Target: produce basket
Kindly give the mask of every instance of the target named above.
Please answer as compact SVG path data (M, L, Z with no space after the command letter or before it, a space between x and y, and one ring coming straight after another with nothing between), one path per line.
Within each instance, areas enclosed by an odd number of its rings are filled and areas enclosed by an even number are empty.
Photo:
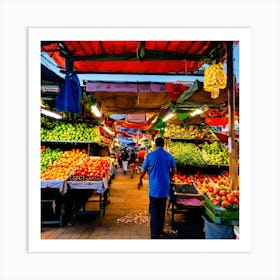
M194 184L173 184L172 187L173 187L174 195L181 198L194 198L201 199L204 197L202 193L198 190Z
M210 219L215 223L219 224L238 225L239 225L239 208L227 208L219 207L213 204L213 202L209 199L207 195L206 196L205 194L204 199L205 212Z

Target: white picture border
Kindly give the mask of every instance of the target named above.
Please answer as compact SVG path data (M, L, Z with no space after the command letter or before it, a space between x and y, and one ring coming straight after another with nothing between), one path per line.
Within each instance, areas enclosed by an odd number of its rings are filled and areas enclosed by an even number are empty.
M38 28L28 28L28 252L88 252L93 253L136 252L143 253L156 252L160 253L171 252L180 253L203 252L250 252L252 248L252 146L252 70L252 30L248 28L213 28L161 27L117 27L113 28L103 27L79 28ZM41 240L40 209L40 112L40 41L54 41L58 40L158 40L192 40L239 41L240 46L239 59L240 105L240 222L240 239L234 240L115 240Z

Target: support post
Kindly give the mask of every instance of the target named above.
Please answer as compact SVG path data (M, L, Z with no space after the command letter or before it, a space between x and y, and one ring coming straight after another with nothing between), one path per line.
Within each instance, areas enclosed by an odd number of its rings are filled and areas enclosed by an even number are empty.
M226 41L227 57L227 75L228 97L228 110L229 136L228 141L230 156L229 168L230 182L230 187L234 190L238 189L238 159L239 157L237 152L238 150L237 144L235 141L235 122L234 124L235 118L235 93L233 79L233 41Z

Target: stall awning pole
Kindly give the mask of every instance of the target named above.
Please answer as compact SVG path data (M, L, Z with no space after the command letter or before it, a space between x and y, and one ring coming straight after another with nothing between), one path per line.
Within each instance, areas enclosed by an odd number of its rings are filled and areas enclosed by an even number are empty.
M227 50L227 74L228 96L228 102L229 122L228 120L229 126L229 137L228 142L230 154L230 163L229 167L230 183L231 188L234 190L238 189L239 185L238 178L238 153L237 144L235 141L235 94L233 76L233 42L229 40L226 44Z

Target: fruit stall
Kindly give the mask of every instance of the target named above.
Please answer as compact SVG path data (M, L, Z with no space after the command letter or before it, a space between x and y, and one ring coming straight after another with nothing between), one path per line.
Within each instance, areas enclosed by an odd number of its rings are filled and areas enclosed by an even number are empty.
M239 129L238 94L233 73L233 63L232 50L234 42L147 42L143 41L97 42L66 42L42 42L42 51L50 55L66 74L65 81L56 97L55 108L64 120L55 120L41 116L41 196L42 212L46 208L57 215L58 223L63 224L70 221L74 223L77 215L97 214L100 218L104 215L112 177L111 167L112 163L108 153L102 153L103 148L109 150L116 142L116 135L128 136L136 139L141 134L148 134L153 141L159 135L165 137L166 149L174 156L178 172L172 179L170 198L172 206L172 227L176 220L176 215L196 211L200 213L207 229L216 226L230 231L235 226L239 226L239 153L236 141L236 121ZM179 73L203 76L204 81L164 83L142 82L119 82L87 81L80 88L77 75L86 73L119 74L162 74ZM219 132L214 117L218 117L223 126L227 125L226 142L217 136ZM146 118L135 121L129 120L128 115L141 114ZM124 121L111 118L112 114L124 114L128 117ZM88 211L85 206L92 202L98 205L97 211ZM66 85L72 85L71 90L65 95ZM198 71L206 63L206 69ZM228 65L225 73L223 63ZM168 121L167 115L172 116Z
M234 226L239 225L239 191L230 189L229 172L229 153L227 147L220 142L218 138L212 130L207 124L191 125L176 125L172 124L168 126L167 135L169 152L174 156L177 166L178 172L173 179L171 192L172 210L172 227L174 224L175 214L186 213L190 211L197 211L201 213L206 224L210 224L213 232L213 224L218 225L219 229L222 227L226 229L226 232Z
M109 189L108 183L111 179L110 167L111 161L109 157L103 157L97 156L102 150L102 146L100 143L100 134L98 126L85 123L69 121L52 121L43 116L41 119L41 194L42 224L65 224L70 220L74 222L74 217L81 214L95 214L100 216L104 215L107 201L107 196ZM89 202L98 202L98 209L94 211L86 211L85 206ZM91 198L96 195L97 199Z

